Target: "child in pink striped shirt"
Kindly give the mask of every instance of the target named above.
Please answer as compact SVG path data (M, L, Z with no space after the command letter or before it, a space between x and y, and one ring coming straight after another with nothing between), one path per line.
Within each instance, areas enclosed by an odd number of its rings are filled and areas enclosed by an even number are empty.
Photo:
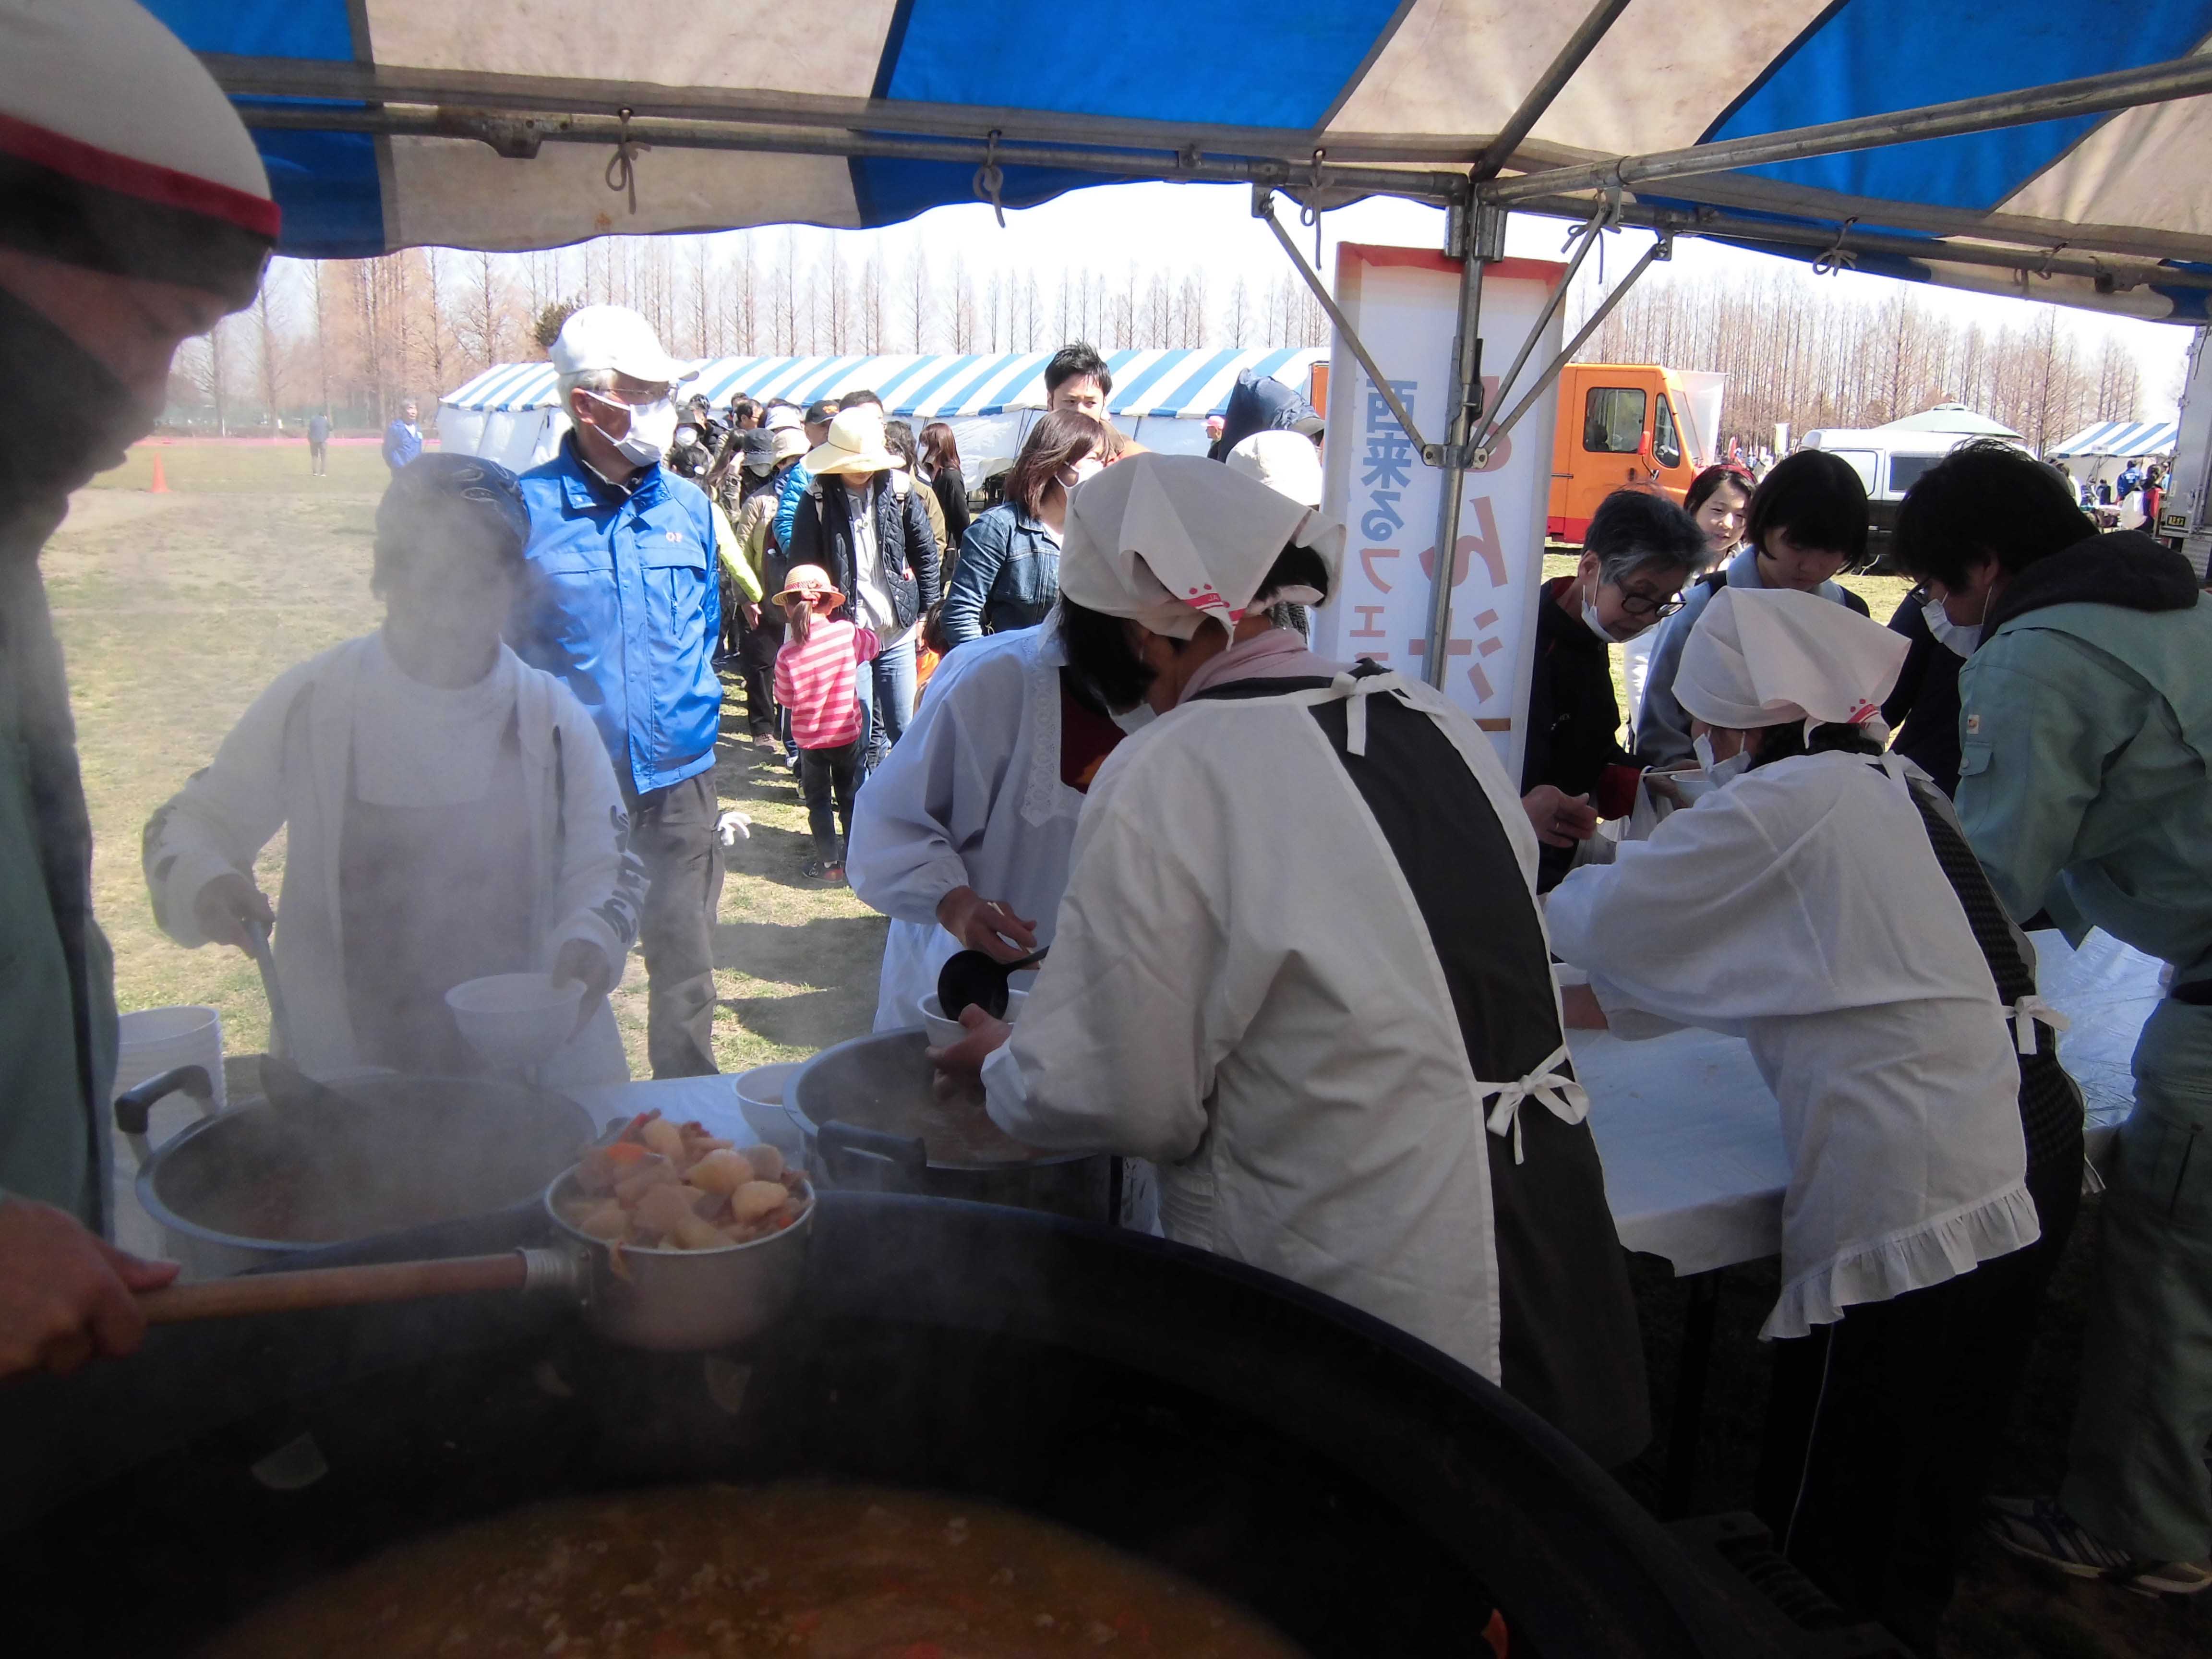
M800 564L789 570L785 587L771 599L787 617L787 637L775 660L775 699L789 714L793 740L799 750L801 782L817 857L803 867L805 877L832 881L844 880L843 837L849 834L852 804L866 733L866 716L856 691L856 672L879 654L878 637L870 629L842 617L831 617L844 599L821 567Z

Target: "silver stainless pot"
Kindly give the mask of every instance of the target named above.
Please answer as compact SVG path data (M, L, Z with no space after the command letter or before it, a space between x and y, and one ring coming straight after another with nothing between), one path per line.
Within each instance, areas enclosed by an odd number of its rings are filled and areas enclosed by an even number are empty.
M806 1208L792 1225L750 1243L709 1250L648 1249L624 1245L617 1266L610 1246L572 1226L560 1212L560 1201L576 1195L573 1170L556 1180L544 1193L544 1208L556 1227L580 1249L585 1318L602 1336L632 1347L672 1352L697 1352L721 1348L747 1340L774 1323L787 1311L802 1287L816 1206L811 1185L804 1190Z
M807 1165L824 1188L905 1193L1003 1205L1110 1224L1121 1218L1120 1162L1104 1153L1053 1152L1026 1146L998 1132L983 1114L980 1087L946 1099L937 1093L934 1070L923 1054L929 1038L918 1028L874 1034L834 1046L805 1062L785 1087L784 1103L806 1144Z
M160 1075L116 1099L117 1126L138 1157L137 1198L190 1278L212 1278L279 1264L297 1253L420 1225L519 1208L533 1211L548 1183L573 1164L592 1135L592 1122L580 1104L552 1092L492 1079L428 1079L367 1073L339 1085L353 1111L300 1115L257 1101L215 1114L204 1070L189 1066ZM155 1149L148 1145L148 1110L156 1100L179 1091L192 1096L208 1115Z

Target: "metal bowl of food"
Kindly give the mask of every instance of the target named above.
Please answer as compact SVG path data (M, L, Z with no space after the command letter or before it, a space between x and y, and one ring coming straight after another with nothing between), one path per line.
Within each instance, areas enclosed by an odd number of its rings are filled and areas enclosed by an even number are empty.
M585 1317L604 1337L635 1347L674 1352L711 1350L744 1342L774 1324L790 1309L804 1278L815 1207L812 1184L769 1146L737 1149L694 1123L680 1124L650 1114L633 1121L617 1139L593 1149L546 1189L543 1203L554 1225L583 1253Z

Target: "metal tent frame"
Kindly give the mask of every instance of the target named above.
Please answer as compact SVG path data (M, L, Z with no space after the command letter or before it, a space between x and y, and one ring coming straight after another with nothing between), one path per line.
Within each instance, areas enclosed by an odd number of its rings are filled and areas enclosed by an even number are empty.
M1597 0L1504 125L1476 150L1474 140L1313 131L1070 115L1030 110L403 68L364 64L203 55L250 127L475 139L504 156L531 157L546 143L712 149L973 163L977 196L998 206L1006 165L1097 173L1101 180L1246 183L1255 206L1443 485L1436 546L1455 545L1465 472L1481 466L1646 269L1669 257L1675 237L1702 236L1821 251L1830 261L1862 254L2086 280L2106 295L2147 288L2212 290L2212 270L2178 268L2166 261L2212 261L2212 240L1809 194L1743 173L1745 168L2130 108L2212 94L2212 54L2009 92L1663 151L1556 165L1556 152L1523 153L1530 133L1626 9L1629 0ZM1323 283L1273 213L1273 192L1290 191L1316 210L1372 193L1397 196L1447 209L1447 253L1463 264L1443 429L1426 441ZM1483 407L1480 290L1485 267L1502 257L1506 214L1513 209L1586 222L1567 278L1499 381L1498 404L1511 396L1577 270L1606 228L1649 228L1657 238L1563 350L1546 362L1503 416ZM1438 558L1425 672L1439 684L1447 663L1451 560ZM1638 188L1688 179L1699 203L1687 207L1629 199ZM1859 230L1861 213L1887 228Z

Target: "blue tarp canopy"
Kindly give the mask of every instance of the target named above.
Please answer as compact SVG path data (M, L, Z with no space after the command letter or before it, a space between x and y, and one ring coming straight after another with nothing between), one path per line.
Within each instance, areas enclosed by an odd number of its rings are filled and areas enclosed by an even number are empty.
M674 0L150 0L247 112L285 213L285 252L353 256L424 244L523 250L614 232L698 231L775 222L875 227L988 192L1013 205L1111 178L1254 179L1328 202L1382 188L1431 198L1458 186L1584 21L1584 4L1490 0L1236 0L1077 8L1036 0L861 0L840 10ZM2119 12L2023 0L1630 0L1504 161L1506 177L2171 64L2201 52L2212 32L2212 0L2136 0ZM2133 261L2212 261L2211 98L2166 92L2154 102L1670 179L1627 200L1716 209L1782 228L1845 224L1925 244L1860 261L1861 268L2160 316L2201 315L2202 290L2100 280L2076 266L2001 278L1950 257L1940 239Z

